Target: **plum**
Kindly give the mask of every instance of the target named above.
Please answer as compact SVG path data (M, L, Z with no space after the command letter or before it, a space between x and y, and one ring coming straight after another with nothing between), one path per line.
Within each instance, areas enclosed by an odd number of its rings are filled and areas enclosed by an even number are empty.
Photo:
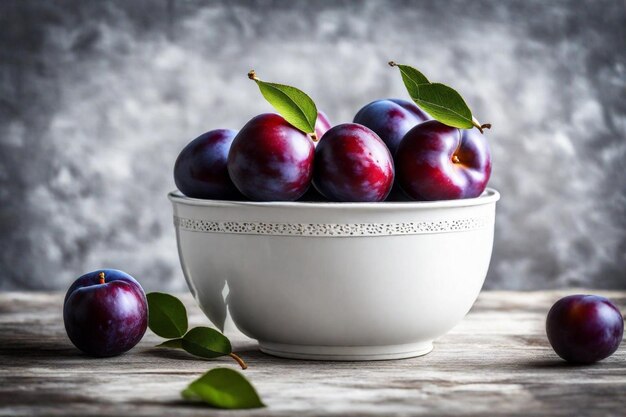
M301 197L310 186L313 173L314 146L312 141L306 134L292 126L280 115L269 113L254 117L246 124L233 140L227 163L229 173L232 180L241 193L252 200L263 201L294 201Z
M80 277L72 284L66 293L63 310L64 324L68 336L75 346L88 355L102 357L118 355L131 349L141 340L146 330L148 321L148 308L145 294L141 286L134 278L122 271L111 269L104 269L91 272Z
M359 124L348 123L333 127L322 137L315 151L315 166L313 183L316 189L329 200L336 201L366 202L381 201L385 199L389 193L393 184L394 174L393 161L389 150L379 137L370 129Z
M185 195L192 198L209 199L241 199L241 195L231 180L227 168L227 161L229 150L237 132L229 129L218 129L204 133L186 145L177 158L174 168L174 177L177 188Z
M405 134L412 128L418 124L429 119L428 115L411 102L399 99L380 99L372 102L360 109L354 117L353 122L366 126L375 132L383 141L387 146L394 157L398 146Z
M395 156L396 180L403 191L410 197L416 200L446 200L479 197L485 189L491 173L491 158L488 143L484 136L475 130L462 130L448 126L438 121L432 120L417 125L406 134L399 145Z
M617 307L610 301L604 297L593 295L579 295L567 296L557 301L549 311L546 321L546 331L550 344L558 355L565 360L570 362L588 364L607 358L615 352L622 341L624 326L623 318Z

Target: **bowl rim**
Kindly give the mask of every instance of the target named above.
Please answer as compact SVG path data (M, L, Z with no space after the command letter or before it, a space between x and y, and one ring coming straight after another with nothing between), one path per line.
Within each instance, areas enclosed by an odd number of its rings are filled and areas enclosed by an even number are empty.
M264 207L287 208L318 208L322 209L326 208L339 209L343 208L352 210L393 209L403 208L410 209L424 209L458 207L464 207L482 205L497 202L500 198L500 194L497 190L488 187L479 197L453 200L425 201L394 201L372 202L319 202L297 201L273 201L269 202L249 201L223 200L198 199L185 196L178 190L171 191L168 195L168 199L174 203L193 206L216 207Z

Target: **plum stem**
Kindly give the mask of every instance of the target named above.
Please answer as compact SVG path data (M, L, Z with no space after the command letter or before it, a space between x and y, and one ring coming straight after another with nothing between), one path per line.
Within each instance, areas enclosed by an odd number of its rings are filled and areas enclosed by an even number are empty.
M389 66L394 67L398 65L393 61L389 61L388 64Z
M457 155L453 155L452 158L452 162L456 164L460 163L460 160Z
M314 142L318 142L319 140L319 139L316 134L317 133L313 132L308 134L312 141Z
M254 71L253 69L248 72L248 78L255 81L259 81L259 79L256 74L255 69Z
M105 282L105 274L104 272L100 272L99 275L99 284L104 284Z
M241 366L242 370L243 370L247 369L247 365L243 360L243 359L234 353L230 352L229 355L231 357Z
M484 129L490 129L492 125L489 123L484 124L480 124L473 116L472 119L472 125L478 129L481 133L482 134L484 134Z

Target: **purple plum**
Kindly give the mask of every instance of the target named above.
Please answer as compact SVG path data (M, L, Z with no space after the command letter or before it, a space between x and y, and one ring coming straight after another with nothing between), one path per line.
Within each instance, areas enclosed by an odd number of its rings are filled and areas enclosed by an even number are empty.
M375 132L383 141L387 146L394 157L398 146L405 134L412 128L418 124L431 118L413 103L405 100L397 99L381 99L370 103L360 109L354 117L353 122L366 126Z
M332 128L322 137L315 151L314 187L327 198L332 201L371 202L384 200L389 193L393 184L394 172L392 157L387 147L377 135L370 129L359 124L350 123L339 125Z
M280 115L268 113L254 117L246 124L233 140L227 163L230 176L237 188L248 198L259 201L295 201L303 195L310 186L313 173L314 146L312 140L305 134L291 125Z
M624 328L624 320L618 308L610 301L604 297L592 295L569 295L556 302L549 311L546 321L546 331L550 344L558 355L565 360L574 363L588 364L607 358L616 351L622 340Z
M145 294L141 286L134 278L122 271L111 269L104 269L91 272L80 277L71 285L66 294L64 303L63 314L66 332L72 342L78 349L91 356L104 357L119 355L131 349L141 340L146 330L148 321L148 308Z
M204 199L241 199L241 195L229 177L227 166L227 159L231 144L237 133L236 131L227 129L218 129L204 133L186 145L177 158L174 168L174 177L176 185L181 192L188 197Z
M405 134L395 154L396 180L403 191L414 200L447 200L479 197L485 189L491 173L491 160L489 146L484 136L475 130L461 130L431 119L418 125Z

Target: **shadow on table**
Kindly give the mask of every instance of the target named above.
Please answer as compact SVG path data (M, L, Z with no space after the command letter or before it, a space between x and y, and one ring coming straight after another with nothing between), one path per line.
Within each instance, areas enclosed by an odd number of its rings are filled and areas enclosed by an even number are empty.
M12 345L0 348L0 357L7 359L38 359L36 358L47 359L53 358L60 359L68 359L77 358L84 359L89 357L72 346L61 346L57 344L33 343L16 343Z
M217 360L224 360L233 361L228 356L224 356L215 358L204 358L192 355L193 354L188 353L181 349L161 348L153 347L155 348L148 348L142 351L141 354L148 355L156 358L165 359L195 361L204 361L213 362ZM245 361L271 358L271 356L264 354L257 349L249 349L247 350L236 350L235 353L243 358Z
M598 363L594 364L582 364L570 363L560 359L538 359L525 361L521 361L517 363L520 367L532 369L555 369L578 368L585 368L589 367L598 366Z

